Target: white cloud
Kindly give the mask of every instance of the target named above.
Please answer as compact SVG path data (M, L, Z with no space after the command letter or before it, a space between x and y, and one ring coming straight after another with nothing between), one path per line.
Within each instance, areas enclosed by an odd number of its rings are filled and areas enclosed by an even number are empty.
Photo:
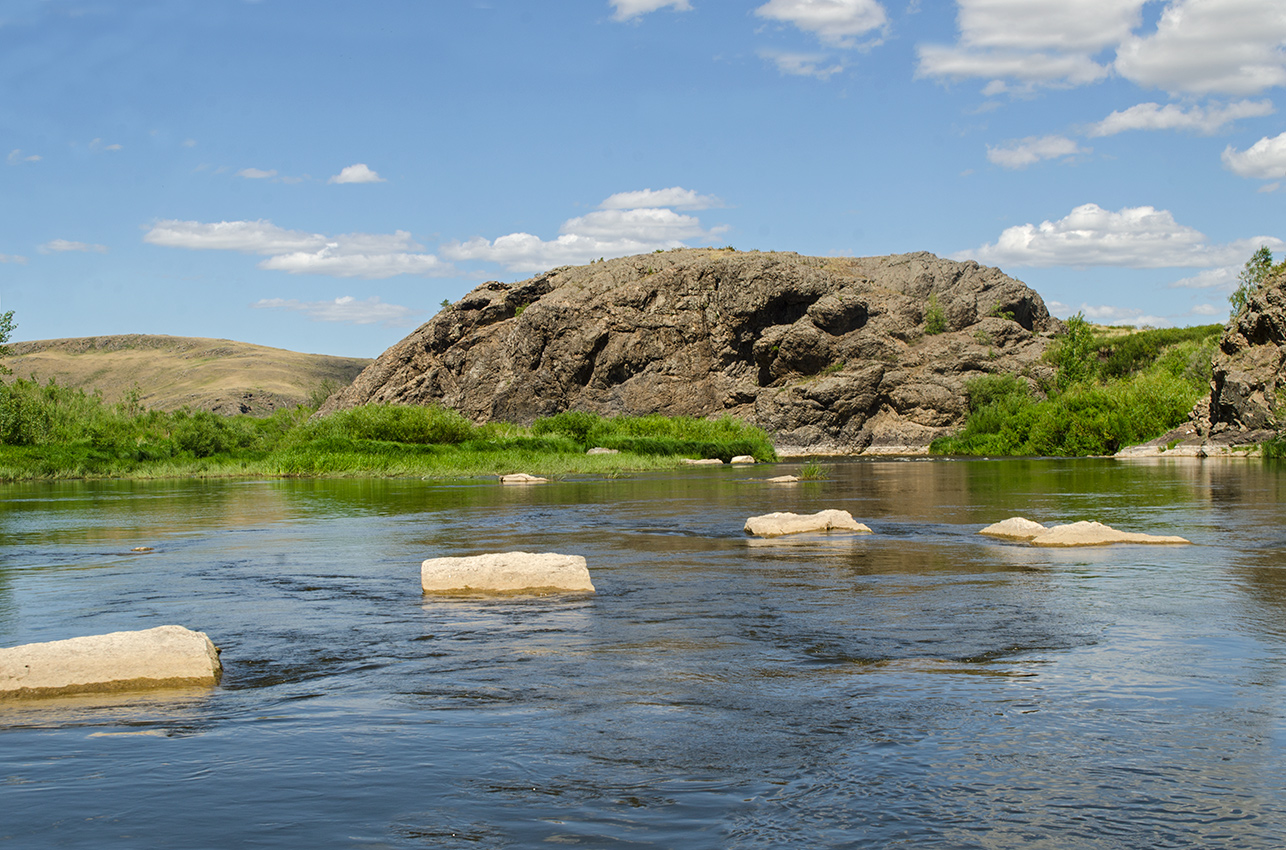
M995 243L956 255L957 259L974 259L987 263L1026 267L1070 266L1112 266L1132 268L1206 268L1243 263L1262 243L1277 251L1286 244L1273 237L1256 237L1223 244L1212 244L1196 229L1177 223L1170 212L1148 206L1128 207L1114 213L1091 203L1077 207L1067 216L1057 221L1045 221L1038 225L1026 224L1005 229Z
M666 7L672 8L676 11L692 11L688 0L610 0L610 4L614 10L613 19L620 21L627 21Z
M341 169L340 173L329 178L327 182L334 184L361 183L379 183L387 181L363 163L358 163Z
M1117 52L1115 70L1134 83L1173 92L1212 94L1248 95L1286 84L1286 5L1279 0L1172 0L1163 12L1155 32L1144 36L1131 36L1123 40Z
M1132 325L1140 327L1170 327L1172 323L1169 318L1145 314L1142 309L1121 307L1106 305L1091 305L1082 303L1080 311L1087 319L1099 324L1114 326L1125 325Z
M251 167L242 169L236 172L236 175L248 179L267 179L277 176L278 172L275 170L263 170Z
M392 234L351 233L333 236L283 229L266 220L205 223L190 221L167 220L158 222L145 234L144 241L156 245L197 250L229 250L266 256L258 268L301 274L319 274L338 277L384 278L404 274L439 276L454 274L455 270L432 254L424 253L408 231L398 231Z
M69 252L96 253L105 253L109 250L106 245L92 244L61 239L56 239L40 245L37 250L43 254Z
M644 207L633 209L604 208L564 222L556 239L547 241L528 233L512 233L492 240L476 237L465 242L454 242L441 246L442 255L454 261L474 260L499 263L514 272L535 272L558 266L584 263L594 259L617 257L663 249L685 247L685 240L707 238L721 232L726 228L704 229L696 217L677 213L670 208ZM697 202L713 200L677 187L665 190L622 193L609 197L603 204L625 203L631 196L639 200L658 200L667 195L671 200Z
M930 76L959 79L969 77L993 78L984 89L984 95L993 96L1009 91L1025 91L1036 85L1073 86L1096 82L1106 77L1109 71L1086 55L1073 55L1053 53L1008 51L979 51L931 45L918 47L919 66L916 77ZM1006 77L1021 81L1016 87L1003 82Z
M119 144L112 144L104 145L102 138L94 138L89 144L89 149L95 151L101 150L108 151L118 151L123 149L123 146Z
M1221 289L1230 292L1236 288L1238 284L1237 278L1241 268L1234 265L1228 265L1219 267L1201 270L1198 274L1175 281L1169 285L1173 288L1204 288Z
M0 254L0 263L23 264L27 264L27 257L19 255Z
M38 162L42 159L41 156L32 154L24 156L20 149L14 149L6 157L7 162L12 165L27 162Z
M701 210L725 206L724 202L716 196L699 194L695 191L676 186L660 190L648 189L616 193L610 196L599 205L599 209L634 209L648 207L666 207L674 209Z
M823 54L792 53L767 50L761 50L757 52L761 58L773 63L780 73L785 75L813 77L824 81L844 70L844 65L837 63L823 66L830 58Z
M1226 308L1222 311L1213 305L1209 304L1201 304L1191 307L1190 314L1201 316L1217 316L1224 312L1227 312Z
M1066 137L1054 135L1039 137L1028 137L1024 139L1010 142L1005 146L997 147L987 146L987 159L993 163L1009 169L1023 169L1042 160L1064 158L1091 152L1090 149L1081 148L1076 142Z
M1286 178L1286 131L1272 139L1264 137L1244 152L1235 150L1230 144L1222 153L1222 161L1227 168L1242 177L1269 180Z
M371 324L380 323L390 327L414 325L414 317L423 313L423 311L397 305L383 303L377 295L360 302L351 296L343 296L330 301L305 302L293 299L263 299L252 305L257 308L290 310L302 313L314 321L341 322L352 324Z
M1037 85L1067 86L1091 83L1105 78L1109 69L1092 58L1104 49L1121 43L1140 22L1140 12L1145 0L958 0L957 22L960 34L955 46L921 45L918 49L919 61L918 76L990 78L989 95L1014 89L1003 80L1018 80L1018 91Z
M181 143L183 147L187 148L191 148L197 146L197 141L190 138Z
M1205 108L1195 106L1185 109L1175 104L1162 106L1154 102L1142 103L1124 110L1115 111L1101 121L1088 128L1088 135L1095 137L1107 136L1131 130L1187 130L1207 135L1216 133L1232 122L1243 118L1267 116L1275 112L1270 100L1253 101L1242 100L1221 107L1213 105Z
M886 10L875 0L770 0L755 10L755 16L791 24L801 30L816 35L822 42L839 47L851 48L857 46L855 38L887 26Z

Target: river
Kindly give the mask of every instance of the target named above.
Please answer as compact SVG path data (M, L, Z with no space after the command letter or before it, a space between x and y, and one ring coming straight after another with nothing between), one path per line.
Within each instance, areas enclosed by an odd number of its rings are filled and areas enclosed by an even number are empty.
M217 688L0 704L0 846L31 848L845 848L1281 848L1286 840L1286 467L1254 461L1153 460L835 461L826 480L772 486L761 479L795 470L798 464L679 471L504 488L493 481L323 480L34 483L0 486L0 646L175 623L206 632L222 650L226 673ZM585 555L599 593L591 596L442 600L421 595L418 564L429 557L515 550ZM1183 535L1194 545L1045 550L980 538L981 526L1016 514L1048 523L1095 518L1124 530ZM746 517L775 510L805 511L845 508L875 533L758 540L741 531Z

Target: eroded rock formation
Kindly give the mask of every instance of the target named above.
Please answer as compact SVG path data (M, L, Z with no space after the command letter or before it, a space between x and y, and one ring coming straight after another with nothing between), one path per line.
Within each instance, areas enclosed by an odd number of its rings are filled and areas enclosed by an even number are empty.
M794 254L685 249L555 269L519 283L484 283L391 348L322 408L319 415L366 402L444 404L479 422L495 419L522 423L573 408L604 414L733 415L764 427L782 450L902 452L922 450L930 441L959 427L967 414L966 379L986 372L1012 372L1037 380L1051 372L1039 359L1058 324L1035 291L995 269L921 253L871 258L814 258ZM926 321L937 317L946 332L926 334Z

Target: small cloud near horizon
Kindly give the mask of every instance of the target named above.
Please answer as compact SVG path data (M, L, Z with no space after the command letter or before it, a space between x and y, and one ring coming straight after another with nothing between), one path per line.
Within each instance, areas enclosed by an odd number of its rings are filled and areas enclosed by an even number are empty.
M413 325L416 317L425 311L399 305L383 303L377 295L361 301L351 296L342 296L333 300L308 302L291 299L262 299L251 306L261 309L282 309L302 313L313 321L334 322L362 325L379 323L389 327L403 327Z
M61 239L55 239L38 246L38 251L43 254L67 252L96 253L107 253L109 249L106 245L86 243Z
M340 173L329 178L327 182L332 184L363 183L379 183L388 181L380 177L378 173L370 168L364 163L357 163L341 169Z

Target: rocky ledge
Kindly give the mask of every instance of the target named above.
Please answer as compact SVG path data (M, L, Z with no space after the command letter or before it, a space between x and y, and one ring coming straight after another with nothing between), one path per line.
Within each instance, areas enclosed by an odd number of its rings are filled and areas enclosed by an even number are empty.
M996 269L921 253L868 258L807 257L796 254L682 249L556 269L518 283L485 282L387 351L319 411L319 415L365 403L443 404L477 421L499 420L522 423L570 409L613 415L735 416L766 429L782 453L919 453L934 439L960 428L967 414L966 380L982 373L1007 372L1026 376L1034 385L1052 372L1039 358L1060 326L1036 292Z
M1150 442L1120 451L1120 457L1181 456L1209 457L1245 455L1243 450L1286 433L1286 398L1283 368L1286 364L1286 272L1276 272L1251 293L1242 307L1228 322L1212 360L1211 394L1196 404L1187 423Z

